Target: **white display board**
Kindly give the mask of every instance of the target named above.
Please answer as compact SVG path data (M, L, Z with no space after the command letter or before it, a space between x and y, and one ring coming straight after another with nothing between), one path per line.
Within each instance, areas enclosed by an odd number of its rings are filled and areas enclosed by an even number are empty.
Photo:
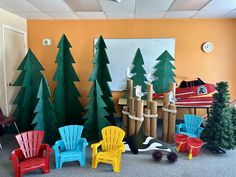
M106 50L110 64L107 64L111 75L112 81L110 84L111 91L123 91L126 87L126 79L127 81L126 69L131 66L136 52L139 47L143 56L144 64L143 66L147 74L154 71L153 67L157 64L156 59L166 50L171 54L174 59L175 45L175 38L153 38L151 39L104 39L107 47L107 50ZM96 43L97 39L95 39L94 44Z

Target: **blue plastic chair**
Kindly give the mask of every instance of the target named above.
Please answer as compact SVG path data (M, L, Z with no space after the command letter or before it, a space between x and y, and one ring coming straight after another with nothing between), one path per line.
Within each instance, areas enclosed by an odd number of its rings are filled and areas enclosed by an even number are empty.
M200 126L203 121L203 120L204 119L199 116L189 114L185 114L184 117L184 123L182 123L178 125L176 125L176 134L184 134L189 136L190 137L199 138L202 132L203 128L201 127Z
M75 125L68 125L70 126L66 126L59 128L59 132L62 140L58 140L53 147L53 148L55 152L55 156L56 168L61 168L63 163L66 162L75 161L79 161L82 168L83 167L84 167L86 163L86 147L88 144L86 139L85 138L81 138L82 130L83 132L83 126Z

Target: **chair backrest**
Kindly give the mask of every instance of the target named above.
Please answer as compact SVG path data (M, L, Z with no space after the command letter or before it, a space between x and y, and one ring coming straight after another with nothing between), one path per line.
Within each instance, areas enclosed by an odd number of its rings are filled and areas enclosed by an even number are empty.
M203 121L203 120L204 119L199 116L189 114L185 114L187 115L184 115L184 119L186 127L186 131L189 133L195 134Z
M19 134L15 136L20 147L26 159L27 158L34 157L38 155L40 146L42 142L44 134L44 131L29 131L27 132L26 132Z
M68 150L77 149L79 145L79 140L81 137L82 132L83 130L83 126L75 125L68 125L70 126L66 126L59 128L59 132L62 139L65 145L67 151Z
M108 126L102 129L102 136L103 140L102 149L105 151L110 151L114 152L117 148L119 145L123 144L122 142L125 135L125 133L121 128L114 126Z

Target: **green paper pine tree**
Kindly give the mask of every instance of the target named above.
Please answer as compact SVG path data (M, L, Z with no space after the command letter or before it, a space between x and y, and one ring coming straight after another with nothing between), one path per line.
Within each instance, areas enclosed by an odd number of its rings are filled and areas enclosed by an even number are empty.
M225 149L227 150L232 149L235 147L234 134L234 129L232 121L232 116L231 109L229 105L229 98L228 83L226 82L219 82L216 87L217 93L213 93L213 107L208 118L206 127L203 130L201 137L204 141L208 142L208 145L211 146Z
M112 99L112 93L108 84L108 82L110 82L112 81L107 64L109 64L108 55L107 57L106 48L107 48L102 36L100 36L95 45L96 52L95 53L93 60L94 68L92 73L90 76L89 81L93 81L97 80L101 88L103 95L102 97L107 107L105 108L108 113L107 119L114 125L115 125L115 122L113 118L113 114L116 112L115 109L114 103Z
M54 108L51 102L50 97L51 95L49 87L45 77L43 76L38 90L37 97L39 100L34 111L37 114L32 122L32 125L35 125L34 130L42 130L45 132L44 137L44 142L45 142L51 145L55 145L54 144L57 139L57 135L58 136L56 115L54 111Z
M93 84L88 95L89 99L90 98L88 103L86 107L87 112L85 113L84 118L86 120L84 126L84 135L87 139L88 141L93 142L98 141L102 139L101 132L102 129L110 124L106 117L106 116L110 114L105 109L107 105L105 103L102 97L103 95L102 91L97 80L96 79L93 83Z
M17 69L17 70L21 71L17 79L13 85L16 86L21 86L21 88L12 104L18 105L17 106L13 114L13 115L16 119L18 127L21 132L30 130L33 128L32 127L31 123L35 115L34 114L34 110L38 100L37 99L37 93L41 79L42 75L41 71L44 70L44 69L36 57L31 50L32 49L29 49L26 55L21 63Z
M58 123L59 127L64 126L66 123L67 125L74 124L81 124L83 123L82 118L82 113L84 109L83 108L80 102L78 97L81 97L81 95L76 87L74 83L76 81L80 81L72 65L72 63L76 63L75 62L70 51L71 45L68 40L66 36L63 34L57 46L59 49L56 59L56 63L58 64L56 71L53 78L53 81L57 81L57 83L56 87L54 91L54 99L53 103L54 105L56 114L58 119Z
M174 59L169 53L166 49L156 60L159 61L154 67L155 71L153 74L157 79L158 80L153 81L153 87L155 92L158 93L163 93L167 91L168 91L169 87L169 83L172 82L176 82L174 78L176 76L173 70L174 69L176 69L174 65L170 62L173 61L174 61Z
M143 67L144 63L142 55L140 50L139 48L137 49L132 65L133 63L133 69L132 67L131 73L133 73L134 74L131 79L133 80L133 84L134 86L139 85L141 85L142 89L142 92L145 92L146 90L146 84L147 78L145 76L146 72Z

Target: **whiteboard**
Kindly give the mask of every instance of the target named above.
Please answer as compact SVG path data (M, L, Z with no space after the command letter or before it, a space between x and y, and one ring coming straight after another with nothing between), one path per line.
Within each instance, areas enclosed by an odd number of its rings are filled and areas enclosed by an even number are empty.
M144 63L143 67L147 73L154 72L154 67L157 63L156 59L166 50L170 53L170 54L174 59L175 45L175 38L153 38L151 39L104 39L107 47L107 50L106 50L110 64L108 66L112 80L113 81L108 83L112 91L123 91L126 87L126 82L127 78L126 73L126 69L131 66L136 52L139 47L143 57ZM94 46L97 40L98 39L94 39Z

